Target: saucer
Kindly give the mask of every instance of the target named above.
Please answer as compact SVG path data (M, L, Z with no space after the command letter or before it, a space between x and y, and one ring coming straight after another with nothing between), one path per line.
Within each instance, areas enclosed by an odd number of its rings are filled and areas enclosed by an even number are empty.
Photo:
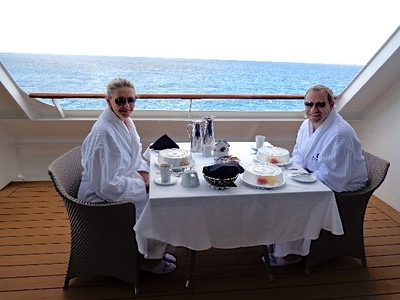
M291 178L296 181L306 183L311 183L316 181L316 177L311 174L307 174L305 173L303 174L297 174L291 175Z
M265 141L262 147L273 147L273 145L266 141ZM251 147L252 149L257 151L259 148L257 148L255 143L251 144Z
M170 181L166 182L162 182L161 179L160 175L159 177L155 178L154 181L156 184L164 186L172 185L176 183L177 183L177 179L176 177L172 177L172 175Z
M176 167L172 167L172 170L175 172L183 171L185 168L192 167L195 165L195 160L192 158L190 161L190 163L188 165ZM157 162L156 160L155 165L158 167L160 167L158 161Z

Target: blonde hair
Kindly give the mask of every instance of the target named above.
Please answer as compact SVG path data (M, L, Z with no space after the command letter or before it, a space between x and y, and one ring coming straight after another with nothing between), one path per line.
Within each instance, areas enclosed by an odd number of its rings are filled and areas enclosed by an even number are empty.
M132 82L127 79L123 78L115 78L108 83L107 88L107 97L110 98L112 97L112 94L115 89L123 87L129 87L133 89L135 94L136 94L134 86Z
M305 98L309 92L312 91L318 91L316 92L322 91L326 93L327 95L328 103L331 103L334 99L334 95L332 91L329 87L322 85L315 85L311 87L306 91Z

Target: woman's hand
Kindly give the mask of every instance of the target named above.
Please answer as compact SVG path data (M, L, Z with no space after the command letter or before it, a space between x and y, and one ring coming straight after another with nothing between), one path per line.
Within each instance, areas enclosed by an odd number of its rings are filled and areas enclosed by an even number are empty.
M138 172L142 177L145 183L146 191L148 194L149 190L149 173L145 171L138 171Z

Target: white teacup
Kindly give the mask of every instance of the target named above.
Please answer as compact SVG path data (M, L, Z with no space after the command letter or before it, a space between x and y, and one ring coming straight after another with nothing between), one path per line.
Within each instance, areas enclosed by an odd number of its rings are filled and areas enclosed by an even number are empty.
M164 163L159 165L160 169L161 182L169 182L171 180L172 168L172 164Z
M265 136L261 135L256 135L255 138L256 147L257 149L263 147L265 140Z

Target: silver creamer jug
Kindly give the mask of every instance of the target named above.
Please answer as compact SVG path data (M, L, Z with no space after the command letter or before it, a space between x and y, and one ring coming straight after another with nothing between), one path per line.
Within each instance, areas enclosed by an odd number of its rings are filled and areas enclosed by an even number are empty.
M202 152L204 134L203 136L203 121L201 120L194 120L192 123L187 125L187 132L190 139L191 147L191 152Z
M199 178L196 170L193 169L189 167L187 168L185 168L183 173L181 182L182 186L189 188L191 188L196 187L200 185Z

